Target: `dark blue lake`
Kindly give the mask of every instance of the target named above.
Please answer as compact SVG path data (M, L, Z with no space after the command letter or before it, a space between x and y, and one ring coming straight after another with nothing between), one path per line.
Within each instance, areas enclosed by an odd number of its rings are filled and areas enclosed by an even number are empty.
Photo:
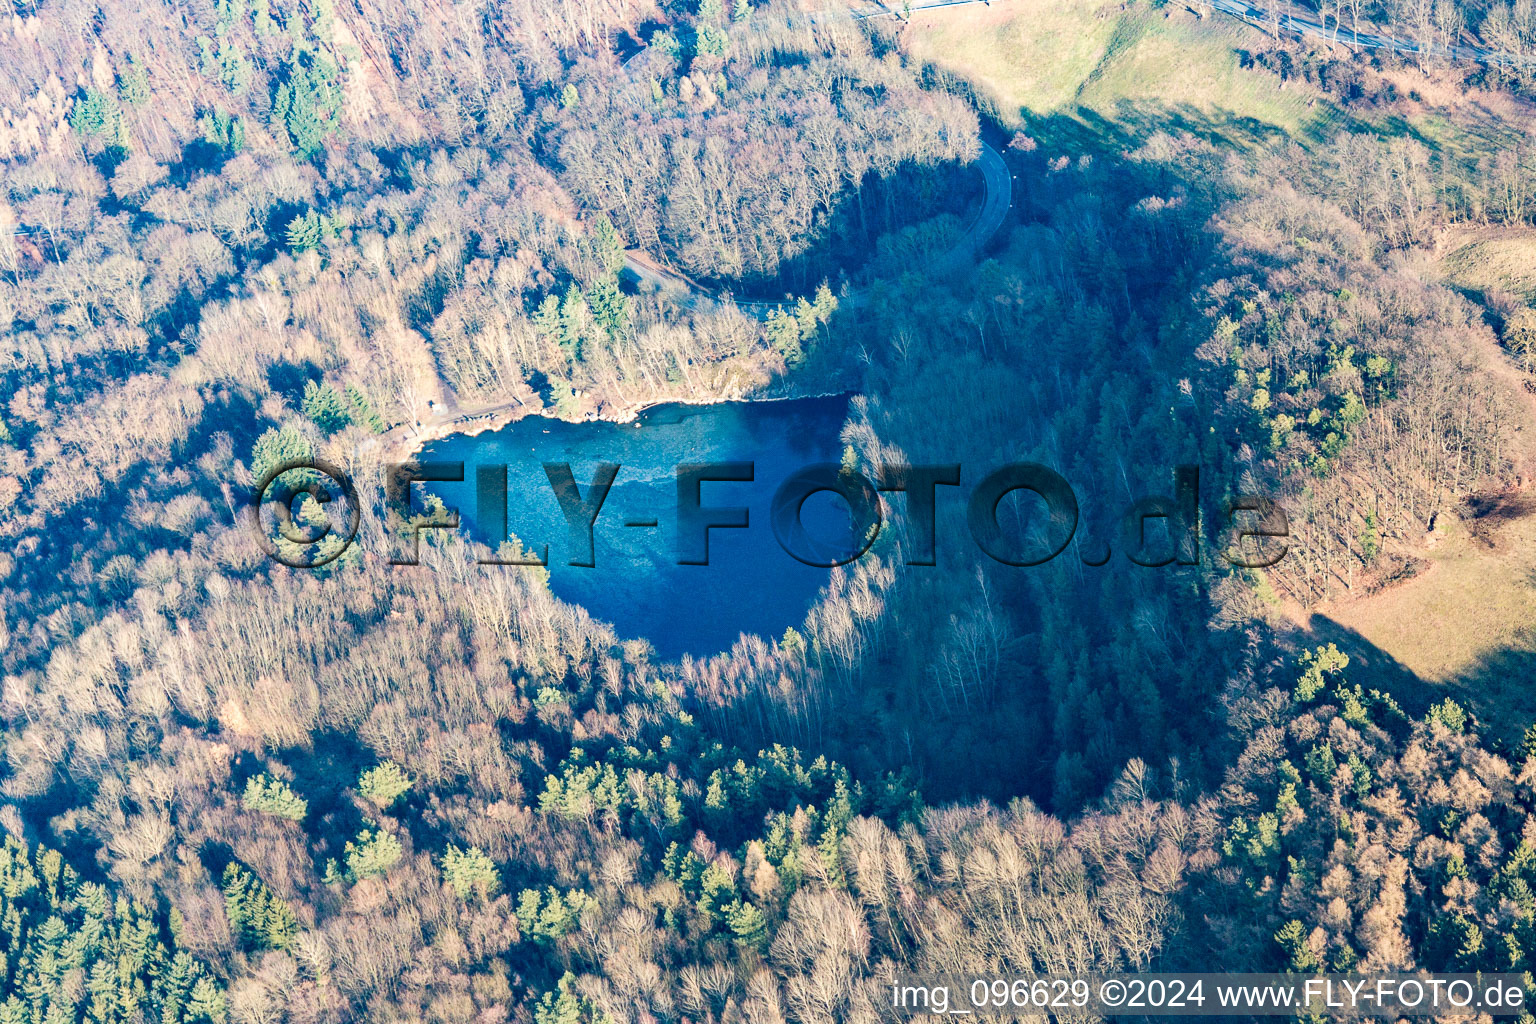
M464 482L418 485L460 512L463 527L477 540L494 545L494 520L482 521L475 498L478 466L507 466L508 532L536 553L547 544L551 591L613 625L621 637L645 637L664 659L726 651L743 632L778 638L788 626L798 627L832 570L803 564L780 548L768 515L774 493L787 477L811 464L839 462L844 448L838 437L847 415L848 396L789 400L652 407L632 423L568 422L529 416L495 432L453 436L427 444L418 457L423 462L464 462ZM748 528L709 530L709 565L679 565L677 465L716 462L751 462L754 470L752 482L704 481L699 488L703 507L747 507ZM567 462L583 499L588 496L599 463L620 466L595 522L592 568L567 564L583 553L572 544L566 519L543 465ZM804 502L802 521L811 541L826 550L850 550L849 508L838 495L822 492ZM625 525L651 519L656 526Z

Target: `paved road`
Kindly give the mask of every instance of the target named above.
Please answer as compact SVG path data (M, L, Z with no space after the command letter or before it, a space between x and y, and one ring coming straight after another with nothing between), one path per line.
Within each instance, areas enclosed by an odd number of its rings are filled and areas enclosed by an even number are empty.
M709 295L707 289L679 272L657 261L642 249L625 250L624 268L634 279L639 289L643 291L659 291L665 293L686 293L692 295Z
M850 16L858 20L891 16L897 17L904 20L908 14L922 11L969 5L980 3L990 6L994 3L1002 4L1006 0L929 0L929 2L912 3L908 4L879 2L863 5L858 10L849 10Z
M1358 35L1343 27L1328 28L1320 21L1286 12L1279 16L1279 28L1299 35L1347 43L1368 49L1385 49L1409 55L1439 56L1454 60L1496 64L1529 63L1536 61L1536 57L1506 53L1468 45L1426 45L1382 34L1363 32ZM1203 0L1213 9L1239 18L1262 28L1270 24L1263 9L1245 0Z
M975 259L1004 223L1011 205L1012 176L1002 156L991 146L982 140L980 156L977 165L983 177L984 193L981 206L960 240L946 252L933 259L928 265L929 271L942 274L962 268Z
M982 177L984 192L980 207L960 238L954 245L928 262L924 269L933 274L950 273L967 265L981 252L1003 224L1011 205L1012 177L1001 155L983 140L977 165ZM626 250L625 268L642 290L654 290L686 297L686 302L701 300L718 301L714 293L642 250ZM904 17L906 13L982 3L1004 2L1000 0L930 0L923 2L892 6L881 3L867 3L857 7L842 7L803 14L812 22L831 18L863 20L886 16ZM738 307L760 318L792 304L785 302L737 302ZM645 47L624 61L621 66L632 76L643 70L650 48ZM856 294L843 300L857 306L861 298Z

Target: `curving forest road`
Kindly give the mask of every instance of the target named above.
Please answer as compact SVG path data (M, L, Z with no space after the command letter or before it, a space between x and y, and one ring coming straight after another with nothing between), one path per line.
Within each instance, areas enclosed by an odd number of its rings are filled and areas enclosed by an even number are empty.
M932 274L945 274L962 268L982 250L1004 223L1012 202L1012 177L1001 155L985 141L981 140L977 166L982 176L984 192L979 210L956 243L927 262L924 267ZM638 250L626 250L624 268L641 290L686 293L688 304L699 300L720 301L722 296L667 265L651 254ZM861 8L844 7L828 11L806 12L804 16L813 21L831 17L864 20L886 16L903 17L905 13L979 3L990 4L994 0L928 0L908 4L904 12L876 1ZM762 318L793 303L770 301L737 302L738 307ZM643 47L620 64L631 75L643 68L650 47ZM856 293L843 299L844 303L860 304Z
M982 139L976 165L982 176L983 196L979 208L958 240L924 265L929 273L941 275L962 269L980 253L1005 222L1012 200L1012 176L999 152ZM680 293L685 303L722 301L720 296L682 273L663 264L643 250L625 250L623 267L641 289ZM429 435L481 421L493 426L498 416L524 404L520 399L466 410L452 397L447 404L435 406L415 426L412 436L419 441L425 430ZM740 302L737 307L764 319L773 311L792 305L786 302ZM992 2L996 0L934 0L910 5L912 10ZM647 46L620 63L631 74L643 68ZM847 12L860 20L895 12L885 9L871 13ZM856 292L841 299L844 304L856 306L862 303L862 295ZM403 441L408 432L404 426L396 428L395 443Z
M981 206L959 241L947 251L933 259L928 265L928 271L935 273L946 273L959 269L976 257L1002 226L1011 207L1012 195L1012 176L1002 156L983 139L977 165L982 175L984 190Z
M1001 155L983 139L976 165L982 176L984 190L981 204L960 238L946 250L930 259L923 267L930 273L940 275L962 269L980 253L1006 220L1012 199L1012 177ZM682 273L667 266L643 250L626 250L624 268L641 290L686 293L688 303L703 300L718 302L723 298ZM737 307L764 319L773 311L791 306L791 302L761 301L736 302ZM842 299L845 304L858 305L861 298L857 292Z
M983 140L976 165L982 174L984 189L982 202L971 222L956 243L924 264L929 273L944 274L963 269L985 246L1002 226L1010 209L1012 177L1002 156ZM625 250L624 268L643 289L679 293L684 304L691 305L697 301L720 302L723 298L685 275L658 262L642 250ZM497 416L522 406L523 402L516 398L507 402L464 410L453 398L447 404L434 406L415 426L414 439L419 440L424 429L434 436L449 428L462 428L479 420L493 426ZM790 306L790 302L738 302L737 307L759 318L766 318L772 311ZM863 295L855 292L839 300L845 306L859 306ZM404 427L396 427L395 441L401 441L408 435Z

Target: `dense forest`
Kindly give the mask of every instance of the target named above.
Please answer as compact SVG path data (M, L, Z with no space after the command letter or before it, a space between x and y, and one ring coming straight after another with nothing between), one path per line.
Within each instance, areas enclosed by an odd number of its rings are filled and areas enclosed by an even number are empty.
M1454 289L1425 268L1435 232L1536 222L1529 66L1368 53L1250 32L1241 71L1265 90L1303 79L1340 106L1326 137L1238 150L1174 117L1085 131L1059 112L1006 128L961 79L911 58L901 18L814 17L780 0L401 3L385 0L217 0L116 7L36 0L0 19L0 395L0 827L0 1020L215 1022L821 1022L890 1019L879 992L897 970L1536 970L1536 722L1485 722L1464 699L1384 688L1368 660L1302 629L1288 611L1381 585L1471 496L1509 492L1536 477L1536 312L1520 295ZM425 540L411 568L364 544L318 573L278 566L251 540L243 516L252 483L286 460L324 458L358 481L366 536L391 531L382 467L466 415L620 419L646 403L819 393L853 391L843 464L1044 462L1073 482L1083 523L1064 557L1022 570L952 544L922 567L900 523L830 580L799 626L676 663L551 594L545 575L476 562L486 551L456 534ZM1531 3L1327 3L1327 23L1531 53ZM1448 89L1486 90L1514 143L1469 153L1371 129L1366 116L1396 109L1401 68ZM1120 517L1140 496L1170 492L1175 465L1200 466L1199 564L1136 564ZM973 170L984 135L1001 151L1014 187L1008 222L973 265L933 273L979 197ZM1270 568L1233 565L1229 501L1271 494L1289 520L1288 555ZM704 284L713 298L635 287L625 261L636 251ZM941 537L965 534L961 503L943 503ZM1001 516L1027 534L1029 506L1010 499ZM791 297L766 313L730 296Z

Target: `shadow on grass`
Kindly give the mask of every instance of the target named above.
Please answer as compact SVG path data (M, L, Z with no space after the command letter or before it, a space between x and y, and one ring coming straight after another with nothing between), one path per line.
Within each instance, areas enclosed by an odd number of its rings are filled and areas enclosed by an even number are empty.
M1324 615L1313 615L1306 644L1309 648L1333 643L1351 659L1346 676L1352 684L1358 684L1367 690L1377 689L1390 694L1413 716L1421 716L1439 697L1440 688L1424 680L1355 630Z
M1309 120L1306 131L1297 136L1278 125L1226 111L1206 111L1192 104L1118 100L1112 114L1085 107L1041 115L1023 108L1018 112L1026 133L1048 149L1097 155L1118 154L1139 147L1156 134L1189 135L1215 146L1247 153L1278 146L1292 140L1308 147L1325 142L1332 119L1320 117Z
M1414 717L1421 717L1432 705L1450 696L1472 713L1479 733L1497 750L1505 754L1517 747L1527 727L1536 722L1536 623L1532 628L1528 646L1503 648L1487 653L1446 681L1430 681L1420 677L1354 630L1320 614L1312 618L1308 647L1332 643L1351 658L1347 676L1351 683L1389 693Z
M1536 722L1536 636L1532 636L1530 645L1523 648L1506 648L1485 655L1457 676L1450 686L1473 710L1486 734L1508 747L1516 746L1523 737L1525 729Z

